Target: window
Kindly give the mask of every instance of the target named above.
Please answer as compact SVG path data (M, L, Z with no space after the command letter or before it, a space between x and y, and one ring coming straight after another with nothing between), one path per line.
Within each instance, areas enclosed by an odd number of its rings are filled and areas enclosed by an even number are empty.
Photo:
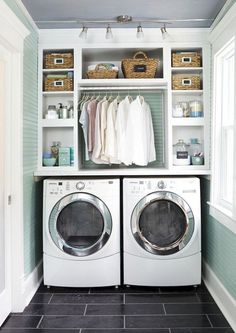
M214 56L214 80L213 103L213 129L212 152L212 165L211 200L211 208L210 213L218 220L224 224L231 225L235 230L236 223L234 223L235 217L235 202L234 197L235 177L234 173L235 155L235 97L235 41L233 37L229 42L222 47Z

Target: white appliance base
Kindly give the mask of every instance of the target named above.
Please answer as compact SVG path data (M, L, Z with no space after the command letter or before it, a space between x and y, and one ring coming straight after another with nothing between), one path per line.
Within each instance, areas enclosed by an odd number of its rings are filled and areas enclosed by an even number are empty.
M50 286L75 287L90 287L113 286L120 285L120 252L111 256L94 260L81 261L77 260L66 260L50 256L44 253L44 284Z
M154 286L174 286L195 285L199 285L201 282L201 252L196 254L188 257L176 259L170 259L162 260L145 258L132 255L128 253L124 253L124 284L131 285Z

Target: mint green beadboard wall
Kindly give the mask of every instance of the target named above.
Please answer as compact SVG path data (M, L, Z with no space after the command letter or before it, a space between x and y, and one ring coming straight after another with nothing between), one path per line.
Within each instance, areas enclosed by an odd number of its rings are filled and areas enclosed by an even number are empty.
M210 181L202 176L201 181L202 209L202 242L203 258L208 265L231 295L232 297L236 299L236 235L212 217L209 213L209 205L205 202L209 201L210 189Z
M42 208L41 204L42 198L42 182L34 182L33 174L37 165L37 123L38 119L37 94L38 89L37 84L38 81L37 74L38 33L27 18L15 0L3 0L28 29L31 33L26 38L24 42L24 59L23 94L23 185L24 207L24 270L26 277L36 267L42 257L42 237L41 224Z

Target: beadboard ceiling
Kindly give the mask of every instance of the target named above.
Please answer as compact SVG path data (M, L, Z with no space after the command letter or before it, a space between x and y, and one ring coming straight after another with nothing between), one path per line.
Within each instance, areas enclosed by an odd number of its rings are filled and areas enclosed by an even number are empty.
M133 20L140 19L140 21L147 19L169 20L170 21L175 20L204 19L204 21L172 22L168 27L188 28L203 27L210 27L213 21L227 0L21 0L23 4L37 25L41 29L70 28L80 28L82 24L77 22L78 19L95 20L115 20L118 15L129 15L133 17ZM135 24L126 23L121 24L111 24L112 28L121 27L133 27ZM148 27L154 27L158 24L144 22L142 25ZM100 23L86 24L92 27L101 27ZM55 21L53 22L44 22L46 21Z

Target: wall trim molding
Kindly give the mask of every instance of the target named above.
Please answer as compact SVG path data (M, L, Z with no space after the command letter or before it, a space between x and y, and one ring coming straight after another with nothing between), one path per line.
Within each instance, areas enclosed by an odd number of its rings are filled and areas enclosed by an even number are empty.
M236 301L228 291L207 263L203 260L203 279L209 291L222 312L234 331L236 331Z
M13 310L16 312L23 312L26 306L28 305L35 294L41 283L43 279L43 260L41 260L31 273L26 276L22 276L22 298L21 296L22 301L21 305L15 309Z

